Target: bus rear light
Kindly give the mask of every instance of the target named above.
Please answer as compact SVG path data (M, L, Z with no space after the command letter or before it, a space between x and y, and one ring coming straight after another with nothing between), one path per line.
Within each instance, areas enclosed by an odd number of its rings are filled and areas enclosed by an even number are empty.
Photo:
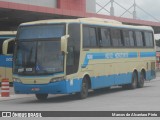
M17 82L21 83L21 80L17 78L13 78L14 83L15 82Z

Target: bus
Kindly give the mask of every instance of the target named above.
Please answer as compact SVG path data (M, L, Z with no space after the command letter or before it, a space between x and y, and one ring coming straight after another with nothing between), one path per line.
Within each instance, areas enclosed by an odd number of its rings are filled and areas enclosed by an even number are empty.
M4 78L8 78L10 83L11 85L12 83L12 58L14 47L14 40L16 35L16 31L0 31L0 83L1 85L1 80Z
M160 52L158 51L156 51L156 67L158 71L160 68Z
M34 94L38 100L46 100L49 94L77 94L81 100L82 99L87 98L89 89L94 90L101 88L106 88L117 85L127 89L143 88L145 81L154 79L156 75L155 70L156 54L155 49L154 32L151 27L143 26L135 26L125 25L118 21L96 18L81 18L77 19L67 19L47 20L37 21L26 23L22 23L19 27L15 43L15 49L13 65L13 81L14 89L16 94Z

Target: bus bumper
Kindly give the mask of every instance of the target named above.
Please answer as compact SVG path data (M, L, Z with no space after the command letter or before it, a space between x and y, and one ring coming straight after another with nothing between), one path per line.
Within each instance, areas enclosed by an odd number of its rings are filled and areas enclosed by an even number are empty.
M81 80L75 80L73 84L72 83L71 85L69 80L67 81L68 80L64 80L62 81L56 82L45 84L25 84L18 82L13 82L14 90L16 94L67 94L75 92L79 92L81 88Z

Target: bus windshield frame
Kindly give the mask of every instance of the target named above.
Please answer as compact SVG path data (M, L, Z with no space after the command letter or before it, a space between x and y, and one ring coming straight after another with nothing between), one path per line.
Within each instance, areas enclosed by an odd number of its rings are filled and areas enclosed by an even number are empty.
M65 35L66 33L66 25L64 24L50 24L45 25L33 25L20 27L18 31L18 36L16 40L16 44L15 51L13 67L13 73L23 75L51 75L57 73L63 73L64 71L64 54L61 52L60 47L60 42L61 36ZM24 31L26 33L23 33L23 29ZM32 27L34 28L32 31ZM60 32L59 33L59 34L56 33ZM60 26L59 28L57 27ZM45 30L47 29L48 31Z

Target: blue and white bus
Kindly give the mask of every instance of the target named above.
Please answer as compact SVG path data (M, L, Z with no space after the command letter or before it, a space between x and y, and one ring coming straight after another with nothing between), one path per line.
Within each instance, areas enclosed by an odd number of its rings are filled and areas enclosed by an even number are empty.
M1 84L1 80L4 78L8 78L11 84L12 84L12 60L14 47L14 43L15 39L14 41L16 35L16 31L0 31L0 82Z
M146 80L151 80L155 78L155 69L156 57L154 36L154 32L151 27L143 26L135 26L125 25L117 21L94 18L82 18L78 19L49 20L24 23L20 25L17 33L13 69L14 88L16 94L35 94L38 100L45 100L49 94L64 94L77 93L81 99L88 97L88 89L98 89L118 85L132 89L143 87Z

